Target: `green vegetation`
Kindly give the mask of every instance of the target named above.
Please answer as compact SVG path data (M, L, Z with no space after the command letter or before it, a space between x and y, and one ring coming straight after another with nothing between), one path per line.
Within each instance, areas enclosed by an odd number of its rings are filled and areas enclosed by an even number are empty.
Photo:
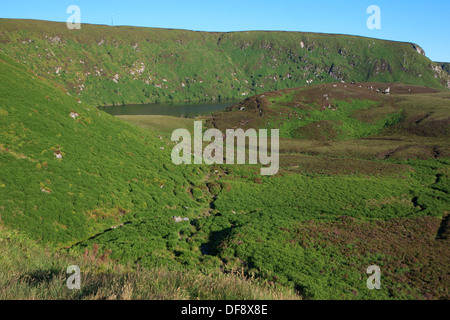
M448 87L448 74L439 72L440 67L417 51L417 45L352 36L291 32L249 32L215 33L146 28L82 25L82 30L68 30L65 23L27 20L0 19L0 52L6 54L43 77L59 83L73 96L85 103L103 105L192 100L215 100L234 99L267 91L298 87L312 81L313 84L334 82L338 80L351 81L399 82L440 88Z
M83 253L84 255L74 256L53 253L49 250L45 250L34 242L15 231L8 230L0 226L0 253L2 258L0 262L0 299L64 300L68 299L79 300L135 300L139 299L152 300L193 300L197 299L218 300L230 299L263 300L281 299L286 300L301 299L291 291L280 287L276 288L261 284L253 279L246 279L238 275L225 275L221 273L205 275L194 271L184 272L171 272L162 268L147 270L140 268L136 269L115 264L103 256L97 256L95 250ZM66 272L69 265L79 265L82 275L82 290L67 290L66 283L68 276Z
M410 127L411 130L433 130L437 132L436 125L440 130L437 136L444 136L448 131L448 120L440 118L447 115L447 102L448 94L443 92L439 95L437 90L420 87L391 84L361 83L351 84L331 84L312 86L265 93L248 98L224 111L219 112L212 116L209 122L220 129L241 127L246 128L255 128L280 129L280 137L289 138L329 141L357 139L383 133L388 128L395 128L398 123L408 124L412 121L421 122L420 117L424 117L425 121L418 126ZM424 106L431 102L435 103L434 108L430 108L430 114L422 114ZM396 94L395 98L382 93L387 89ZM407 117L408 121L401 122ZM414 95L421 92L425 94Z
M0 298L51 299L348 299L449 299L449 242L449 92L443 90L431 69L431 63L407 44L353 37L293 33L251 32L223 34L121 27L85 26L79 31L70 32L57 23L0 20L0 212ZM281 169L276 176L261 176L258 165L174 165L170 159L172 129L180 127L191 129L193 120L156 116L112 116L95 108L95 104L177 99L197 99L235 97L232 77L237 78L235 88L255 94L222 112L203 117L207 126L219 128L280 128ZM76 263L85 270L86 282L80 292L65 289L66 267ZM338 74L347 80L395 81L429 86L366 82L321 84L288 89L308 79L315 71L320 81L331 82ZM374 264L382 269L382 290L366 289L367 267ZM142 75L167 84L167 88L144 99ZM131 77L128 68L145 56L158 62ZM332 61L337 61L331 72L322 68ZM278 75L277 81L269 79L270 71ZM93 76L102 68L107 75ZM86 85L78 96L77 85ZM265 92L269 87L281 90Z
M358 175L341 176L319 175L285 175L273 178L260 178L256 170L244 169L223 175L218 174L218 183L223 188L214 202L210 217L195 219L191 225L187 223L176 233L160 227L156 230L147 222L131 225L98 236L77 246L81 251L99 244L101 253L112 250L110 258L151 267L160 263L176 267L170 258L161 254L165 248L172 248L175 253L177 262L192 269L217 265L227 271L244 269L247 275L294 288L305 297L321 299L339 299L346 298L369 299L442 298L448 296L448 290L438 279L445 279L448 268L448 246L444 241L435 239L444 214L448 211L449 197L445 190L436 187L434 179L437 172L448 172L448 161L435 161L424 164L412 162L406 164L415 170L429 173L418 175L406 172L398 177L370 177ZM381 291L371 292L365 288L365 268L373 264L380 265L383 269L384 286ZM395 269L406 266L412 270L399 278ZM428 284L422 283L415 277L420 265L421 276ZM148 248L153 245L155 249L153 256L147 256ZM441 184L448 188L448 181ZM159 239L150 237L159 234Z
M281 173L274 177L261 177L257 168L250 166L215 166L210 169L206 186L191 190L193 198L210 202L209 208L202 217L194 218L191 224L186 223L176 232L160 227L156 230L146 220L103 234L77 245L74 249L83 251L98 244L101 252L112 251L111 258L152 267L161 263L176 269L180 266L218 268L228 271L244 269L247 275L297 290L303 297L321 299L440 299L448 296L448 289L440 283L447 281L448 249L444 239L436 239L448 212L448 102L448 94L423 88L390 84L393 94L389 96L376 92L377 84L326 85L267 93L247 99L223 112L218 112L208 119L219 128L238 127L248 119L253 122L242 127L277 127L277 114L289 114L295 108L300 115L309 114L313 123L338 115L343 128L353 129L352 136L340 135L324 138L322 134L311 135L306 139L285 139L281 141ZM365 268L373 264L382 266L384 289L375 293L365 287ZM155 248L156 260L146 255L149 246L158 240L150 237L158 233L160 246ZM342 109L333 111L321 105L325 94L335 106ZM282 136L289 135L292 125L280 126ZM282 120L301 126L295 115ZM162 254L166 247L174 254L170 257ZM141 120L141 126L153 120L149 117ZM205 193L211 196L202 198Z
M448 297L448 288L439 282L448 283L448 244L442 234L448 220L449 152L449 94L418 87L392 84L356 83L324 85L266 93L249 98L226 110L213 115L209 122L220 128L231 127L245 127L280 128L281 142L281 173L275 177L259 179L257 175L242 171L226 177L228 191L220 193L214 204L217 220L226 227L218 239L212 242L215 253L234 267L244 265L251 274L255 273L272 281L293 286L306 297L321 299L333 298L380 299L439 299ZM365 267L377 263L383 270L383 288L375 294L365 288ZM389 85L391 95L381 94ZM325 124L329 120L332 131Z
M198 208L202 207L185 192L191 185L199 183L204 175L199 167L176 167L170 160L170 141L158 139L156 134L137 128L96 109L78 103L59 89L31 74L23 67L2 56L0 67L2 82L0 101L1 116L0 153L2 168L0 175L2 206L1 218L3 223L32 235L34 239L52 243L58 247L71 245L82 239L103 231L107 228L150 215L156 219L165 217L168 224L170 216L184 214L184 206ZM75 111L79 116L74 119L69 115ZM55 157L60 151L62 159Z

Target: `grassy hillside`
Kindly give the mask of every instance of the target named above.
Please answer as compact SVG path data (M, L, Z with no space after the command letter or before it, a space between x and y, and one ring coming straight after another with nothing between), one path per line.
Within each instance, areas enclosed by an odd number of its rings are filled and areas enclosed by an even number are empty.
M52 80L64 86L70 94L85 103L100 105L178 100L216 100L246 96L273 90L297 87L309 83L326 83L340 81L359 81L400 82L440 88L448 86L448 74L442 73L442 69L420 53L417 45L352 36L291 32L249 32L215 33L146 28L82 25L82 30L68 30L65 23L27 20L0 19L0 51L12 57L41 76Z

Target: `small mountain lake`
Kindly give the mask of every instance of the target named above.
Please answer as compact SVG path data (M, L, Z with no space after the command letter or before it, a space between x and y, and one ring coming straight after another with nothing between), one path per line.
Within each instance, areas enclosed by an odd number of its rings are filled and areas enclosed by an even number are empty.
M162 104L158 103L152 104L138 104L118 106L113 106L97 107L101 110L115 116L124 115L163 115L187 118L209 114L226 108L236 103L236 101L228 101L226 102L211 102L179 103Z

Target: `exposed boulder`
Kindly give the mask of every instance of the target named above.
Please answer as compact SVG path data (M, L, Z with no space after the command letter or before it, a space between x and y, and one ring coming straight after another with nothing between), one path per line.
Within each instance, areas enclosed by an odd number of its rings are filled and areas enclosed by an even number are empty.
M80 116L79 115L77 112L71 111L69 115L71 117L74 119L75 119Z

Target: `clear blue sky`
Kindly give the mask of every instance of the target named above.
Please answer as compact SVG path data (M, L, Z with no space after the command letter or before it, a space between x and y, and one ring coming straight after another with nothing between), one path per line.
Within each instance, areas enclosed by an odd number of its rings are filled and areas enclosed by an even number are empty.
M7 1L3 0L0 6L0 17L48 20L65 22L69 15L65 12L68 6L73 4L80 6L82 23L101 24L111 24L111 18L114 13L114 24L150 27L173 28L207 31L279 30L351 34L392 40L413 42L422 46L426 53L432 60L450 62L450 18L450 0L368 0L277 0L273 1L263 0L192 0L188 1L174 0L129 0L125 1L113 0L108 1L98 0L41 0L21 0ZM378 5L381 9L381 30L369 30L365 24L369 16L366 12L369 5Z

